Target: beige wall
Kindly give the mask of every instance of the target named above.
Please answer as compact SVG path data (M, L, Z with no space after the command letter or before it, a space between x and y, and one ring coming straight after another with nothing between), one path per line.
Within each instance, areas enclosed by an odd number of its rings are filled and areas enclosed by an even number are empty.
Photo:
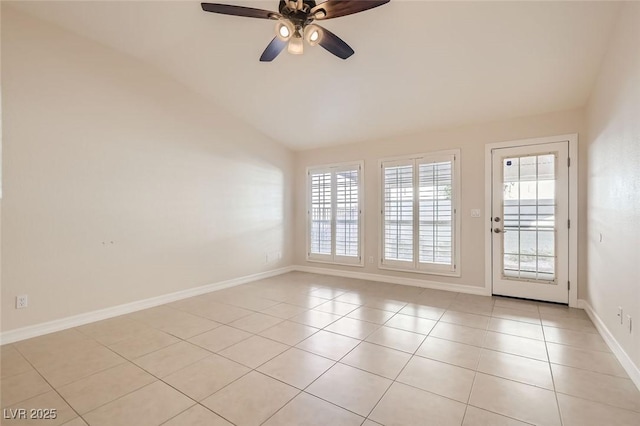
M164 75L138 61L66 31L23 15L4 4L2 16L3 167L2 246L2 331L6 331L33 324L259 272L291 264L292 153ZM15 295L29 295L29 308L15 310ZM266 263L265 253L271 253L274 260ZM274 254L283 252L281 261Z
M586 151L588 162L588 232L586 242L588 250L587 275L587 299L595 311L635 363L640 369L640 47L640 3L630 2L623 7L598 79L588 104L587 112L588 134ZM635 323L633 334L628 333L626 314L631 315ZM623 307L625 320L621 326L617 315L619 305Z
M583 134L583 109L512 120L401 136L386 140L371 141L355 144L300 152L296 152L295 182L295 237L296 241L294 262L300 265L336 269L475 286L484 286L484 273L485 267L484 242L487 216L484 211L485 195L484 172L485 144L503 141L549 136L571 133ZM379 239L379 182L378 160L383 158L455 148L461 149L461 274L460 278L381 270L377 266ZM372 255L376 260L373 264L366 263L364 268L336 266L306 261L306 180L305 169L309 166L357 160L365 160L364 203L364 215L365 261ZM481 218L471 218L470 211L474 207L483 211Z
M617 305L622 305L640 325L640 215L640 188L639 71L637 51L639 4L626 6L587 110L588 124L581 109L478 125L429 131L382 140L300 152L294 154L147 65L66 31L18 13L4 4L2 8L3 181L2 218L2 331L293 264L477 286L484 286L484 144L494 142L569 133L580 134L580 233L579 298L587 299L636 362L640 365L640 339L629 335L616 322ZM305 261L306 183L305 168L310 165L365 160L365 258L378 255L378 162L380 158L453 148L461 148L462 194L461 201L462 253L460 278L386 271L366 263L364 268L335 266ZM17 294L29 294L30 308L15 311L14 302ZM481 208L482 219L470 218L471 208ZM272 259L280 251L283 259Z

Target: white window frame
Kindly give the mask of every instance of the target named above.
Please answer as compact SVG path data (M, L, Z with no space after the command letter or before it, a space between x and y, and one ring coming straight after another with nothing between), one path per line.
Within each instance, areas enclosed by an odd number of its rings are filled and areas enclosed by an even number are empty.
M460 204L460 149L454 149L406 156L380 159L379 164L379 209L380 213L379 220L379 227L380 231L378 265L379 269L436 275L460 277ZM419 262L419 175L417 171L419 164L447 161L452 160L452 187L453 231L452 265L445 265ZM403 261L392 259L385 259L385 194L384 171L385 167L385 166L413 165L413 261Z
M307 180L306 184L307 210L306 243L306 249L307 253L306 260L310 262L328 263L340 265L364 267L364 258L363 254L364 240L363 226L364 218L363 212L364 192L364 161L356 161L358 162L338 163L307 167L306 172ZM352 170L358 168L358 256L341 256L336 254L337 192L337 181L335 178L337 172ZM330 171L332 175L331 182L331 254L315 254L311 252L311 228L312 224L311 211L312 206L311 173L325 173Z

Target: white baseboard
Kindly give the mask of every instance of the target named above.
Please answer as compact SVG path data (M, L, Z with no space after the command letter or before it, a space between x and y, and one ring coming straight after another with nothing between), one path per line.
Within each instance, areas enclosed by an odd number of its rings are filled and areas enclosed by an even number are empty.
M296 271L336 276L412 286L487 296L489 295L484 287L479 287L410 278L397 277L384 275L297 265L272 270L219 282L137 301L42 323L7 331L0 333L0 345L11 343L71 328L157 306L183 299L279 275L292 271Z
M236 278L154 297L98 310L16 329L0 333L0 345L11 343L46 334L71 328L133 312L191 297L275 276L290 272L295 269L289 266L273 270Z
M485 287L481 287L425 280L412 278L408 278L368 273L353 271L349 271L300 265L295 265L291 268L295 271L312 273L373 281L411 286L472 294L486 296L491 296Z
M634 363L598 315L587 301L583 299L578 299L578 307L584 309L607 344L638 389L640 389L640 368L636 365Z

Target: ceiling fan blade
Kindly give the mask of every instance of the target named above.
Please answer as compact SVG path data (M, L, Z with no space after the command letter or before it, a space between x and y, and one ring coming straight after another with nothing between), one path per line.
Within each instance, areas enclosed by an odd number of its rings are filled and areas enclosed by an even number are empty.
M260 60L262 62L269 62L276 58L286 46L287 42L281 40L276 36L270 43L261 55Z
M355 53L353 49L341 39L333 33L325 28L321 27L320 35L318 43L329 52L342 59L346 59Z
M329 0L317 5L310 10L310 15L315 17L316 20L330 19L365 11L388 3L391 0Z
M279 13L266 10L247 7L213 3L201 3L202 9L207 12L208 12L237 16L265 19L278 19L282 16Z

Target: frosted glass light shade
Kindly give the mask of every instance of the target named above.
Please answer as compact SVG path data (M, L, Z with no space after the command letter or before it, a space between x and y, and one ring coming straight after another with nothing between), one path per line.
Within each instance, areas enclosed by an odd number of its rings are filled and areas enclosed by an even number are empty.
M303 41L301 37L292 37L289 41L288 47L288 51L289 53L299 55L303 53Z
M275 31L278 38L282 41L287 41L292 38L295 29L290 21L282 20L277 22Z
M315 25L307 25L304 30L304 35L305 39L309 45L314 46L318 44L322 35L321 28Z

